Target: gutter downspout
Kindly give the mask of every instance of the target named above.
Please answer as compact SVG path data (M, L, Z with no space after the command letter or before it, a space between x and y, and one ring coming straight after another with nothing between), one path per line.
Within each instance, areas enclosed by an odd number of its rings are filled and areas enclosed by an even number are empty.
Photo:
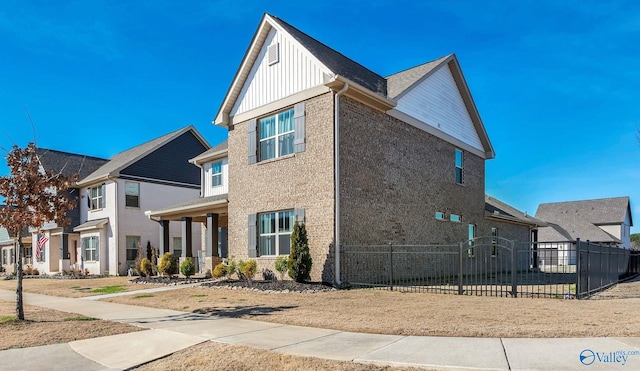
M114 222L115 226L114 230L115 250L115 276L119 276L119 267L120 263L119 258L120 243L119 238L119 217L118 219L119 209L118 191L119 185L117 177L114 181L115 189L115 197L114 195L115 205ZM107 181L112 179L111 177L107 177ZM105 196L106 194L106 183L105 185ZM108 264L107 260L107 269L109 269ZM124 185L124 181L122 184Z
M340 167L339 144L340 140L339 131L339 97L349 88L349 83L346 81L342 89L335 93L334 98L334 165L335 171L334 175L335 187L334 225L335 235L334 239L335 261L335 282L338 287L340 287L342 283L340 277L340 175Z

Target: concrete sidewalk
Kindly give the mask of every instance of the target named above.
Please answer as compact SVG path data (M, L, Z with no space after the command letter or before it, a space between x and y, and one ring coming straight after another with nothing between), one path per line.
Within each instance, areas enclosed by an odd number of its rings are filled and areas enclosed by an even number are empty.
M384 365L411 366L435 369L522 370L583 370L586 365L591 370L640 369L640 338L519 339L400 336L353 333L334 330L294 326L248 320L208 316L190 313L97 301L92 298L72 299L25 293L25 303L149 328L147 331L76 341L70 343L22 349L0 351L0 367L4 370L19 370L27 367L32 370L80 370L128 369L203 342L210 341L237 344L289 354ZM0 300L15 301L15 292L0 290Z

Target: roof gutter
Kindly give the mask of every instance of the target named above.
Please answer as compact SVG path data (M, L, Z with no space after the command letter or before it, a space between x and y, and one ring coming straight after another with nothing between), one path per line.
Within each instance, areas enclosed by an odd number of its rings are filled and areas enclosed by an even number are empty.
M344 86L334 94L334 167L335 197L334 195L335 203L334 210L335 214L334 219L334 227L335 235L334 239L335 261L335 282L338 287L342 284L340 277L340 165L339 144L340 140L339 131L339 98L349 87L349 82L345 81Z

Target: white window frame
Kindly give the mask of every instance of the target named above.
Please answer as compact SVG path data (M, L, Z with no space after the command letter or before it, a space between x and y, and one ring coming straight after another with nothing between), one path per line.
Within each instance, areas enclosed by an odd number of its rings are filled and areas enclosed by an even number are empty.
M127 262L135 261L137 257L138 246L141 242L141 236L132 236L128 235L124 238L126 238L126 253L125 257ZM133 250L134 251L133 258L134 259L129 259L129 252Z
M295 127L294 116L295 112L294 108L291 108L263 118L258 120L258 145L259 161L263 161L270 160L286 156L295 153ZM266 136L263 138L264 129L262 123L268 120L273 120L275 120L274 124L275 128L273 135ZM280 123L284 116L288 114L291 121L291 130L281 131ZM273 141L274 151L274 155L271 157L267 157L263 152L263 146L266 146L269 141ZM286 136L290 136L290 152L282 153L281 142Z
M458 223L462 222L462 216L460 215L454 214L450 214L449 220L452 222Z
M91 201L90 204L90 210L97 210L105 208L105 188L104 184L97 186L89 188L89 196Z
M261 213L257 215L258 225L258 256L271 256L288 255L291 248L291 234L292 234L295 221L295 212L292 208L288 210L284 210L273 212ZM274 230L271 232L264 232L263 227L262 218L267 216L273 216L275 223ZM265 251L264 241L268 238L273 238L274 242L273 251ZM281 217L288 217L289 221L289 229L283 228L281 226ZM280 244L281 237L286 237L288 237L288 250L283 248Z
M455 180L456 184L464 184L464 152L461 150L456 148L455 151Z
M474 241L472 241L476 238L477 230L477 226L474 224L469 224L468 227L468 245L469 243L468 252L468 257L473 257L475 256L474 247Z
M136 182L125 181L125 207L136 208L140 208L140 183ZM136 185L137 189L135 193L131 193L129 188L128 185L131 186ZM130 206L129 202L129 198L131 197L135 197L135 205L131 204Z
M442 221L446 221L445 214L444 212L436 211L435 214L435 218L438 220Z
M84 253L83 257L86 262L94 261L99 261L99 236L88 236L82 238L82 242L84 249ZM92 243L89 241L96 241Z
M497 246L499 234L498 228L496 227L492 227L491 230L491 256L496 258L497 254Z
M212 187L218 187L223 186L223 175L222 177L223 170L223 162L221 161L216 161L211 164L211 183ZM215 170L216 165L219 165L219 171Z
M174 259L178 260L182 253L182 237L173 237L172 240L173 249L172 252L174 256ZM177 254L176 255L176 251L178 251L181 253Z

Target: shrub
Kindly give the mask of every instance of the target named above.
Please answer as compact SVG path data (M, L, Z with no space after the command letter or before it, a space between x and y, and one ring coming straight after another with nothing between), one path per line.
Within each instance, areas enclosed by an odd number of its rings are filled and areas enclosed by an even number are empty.
M140 274L148 277L151 276L153 270L153 266L150 260L146 258L143 258L140 263L140 267L141 271Z
M193 258L189 257L187 257L182 263L180 266L180 272L185 276L188 278L194 274L196 270L195 264L194 263Z
M275 261L275 270L280 274L280 278L283 279L284 275L287 270L287 266L288 256L282 255L283 256L278 256Z
M144 275L141 266L141 262L142 260L145 256L143 252L142 246L139 242L137 245L137 253L134 265L135 270L138 275L142 276Z
M266 281L275 281L277 280L275 275L274 272L269 269L263 269L262 272L263 280Z
M226 270L226 274L228 278L232 278L230 277L235 273L239 273L237 270L237 264L234 258L234 256L231 256L231 257L227 259ZM241 278L240 275L242 273L238 274L238 278Z
M225 276L226 274L227 276L227 267L224 263L220 263L216 265L213 270L212 276L217 279Z
M31 269L31 274L34 275L39 275L39 271L38 269L34 267L34 268Z
M309 250L306 228L304 223L300 223L296 220L291 237L291 249L288 261L287 260L288 275L297 282L302 282L310 280L310 275L312 264L312 259Z
M166 252L160 259L158 266L158 272L164 276L170 276L177 273L177 265L173 255L169 252Z
M256 260L252 259L247 261L242 261L242 260L238 262L238 269L244 278L246 278L250 283L257 271L257 264Z
M32 274L32 270L31 266L26 266L24 267L23 268L23 275L30 275Z

